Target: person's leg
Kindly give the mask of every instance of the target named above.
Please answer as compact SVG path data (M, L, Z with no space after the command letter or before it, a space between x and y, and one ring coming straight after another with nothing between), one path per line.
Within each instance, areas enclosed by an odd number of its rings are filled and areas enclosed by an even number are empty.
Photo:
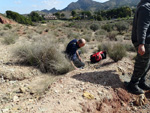
M149 46L146 45L145 48L146 51L144 55L142 57L137 51L137 54L135 62L133 74L130 82L128 86L128 87L132 92L133 93L137 94L141 94L145 92L140 88L139 87L138 85L141 78L144 77L144 79L147 73L149 68L150 58L150 50Z
M150 86L146 84L146 77L148 70L149 72L150 66L150 45L146 45L147 47L146 46L147 51L149 51L148 55L149 53L149 62L147 68L145 72L142 76L139 82L139 87L142 89L146 90L150 90Z
M74 65L78 68L80 68L85 66L85 64L77 58L78 59L73 60Z

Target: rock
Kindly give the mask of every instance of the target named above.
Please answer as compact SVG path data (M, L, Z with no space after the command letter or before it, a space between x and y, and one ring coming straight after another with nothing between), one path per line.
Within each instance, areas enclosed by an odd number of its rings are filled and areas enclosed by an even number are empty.
M118 72L119 72L123 75L125 75L125 71L120 67L117 67Z
M19 101L19 97L18 96L14 96L13 99L14 102L18 102Z
M4 83L5 81L3 75L1 75L1 83Z
M59 93L59 91L58 90L54 90L55 93Z
M141 106L145 104L146 98L144 94L140 94L142 95L139 95L135 101L135 103L137 106Z
M60 101L58 101L58 104L60 104Z
M10 84L15 84L17 82L15 81L9 81Z
M19 88L19 92L21 93L25 93L26 91L27 90L23 87L21 88Z
M102 96L104 94L100 91L98 91L98 95Z
M72 90L69 90L68 93L69 94L73 92Z
M137 107L133 106L131 109L134 111L137 111Z
M8 113L9 111L10 110L6 108L1 110L2 112L3 113Z

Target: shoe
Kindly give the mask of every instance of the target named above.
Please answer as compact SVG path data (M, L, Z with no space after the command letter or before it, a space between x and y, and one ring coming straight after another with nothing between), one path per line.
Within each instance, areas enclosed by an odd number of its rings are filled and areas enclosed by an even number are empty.
M141 89L146 90L150 90L150 86L148 85L144 82L140 83L138 85Z
M144 91L137 85L139 84L135 84L131 82L129 82L129 84L127 86L128 91L134 94L140 95L138 94L144 94Z

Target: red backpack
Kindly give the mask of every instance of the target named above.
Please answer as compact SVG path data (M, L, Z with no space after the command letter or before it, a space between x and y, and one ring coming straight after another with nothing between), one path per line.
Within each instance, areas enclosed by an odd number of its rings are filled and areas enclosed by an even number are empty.
M106 51L100 51L96 53L94 53L94 54L90 56L90 60L93 64L94 63L101 61L99 60L106 59Z

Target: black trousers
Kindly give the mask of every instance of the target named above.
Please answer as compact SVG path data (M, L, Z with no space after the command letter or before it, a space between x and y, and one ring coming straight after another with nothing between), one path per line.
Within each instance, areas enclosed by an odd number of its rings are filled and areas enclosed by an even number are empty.
M77 58L74 60L73 61L74 65L78 68L81 68L85 66L85 64Z
M145 44L145 54L141 56L138 52L138 45L134 44L135 47L137 51L137 55L135 61L134 69L133 74L131 80L133 82L138 82L136 83L141 82L145 82L146 77L148 70L149 72L150 64L150 44Z

